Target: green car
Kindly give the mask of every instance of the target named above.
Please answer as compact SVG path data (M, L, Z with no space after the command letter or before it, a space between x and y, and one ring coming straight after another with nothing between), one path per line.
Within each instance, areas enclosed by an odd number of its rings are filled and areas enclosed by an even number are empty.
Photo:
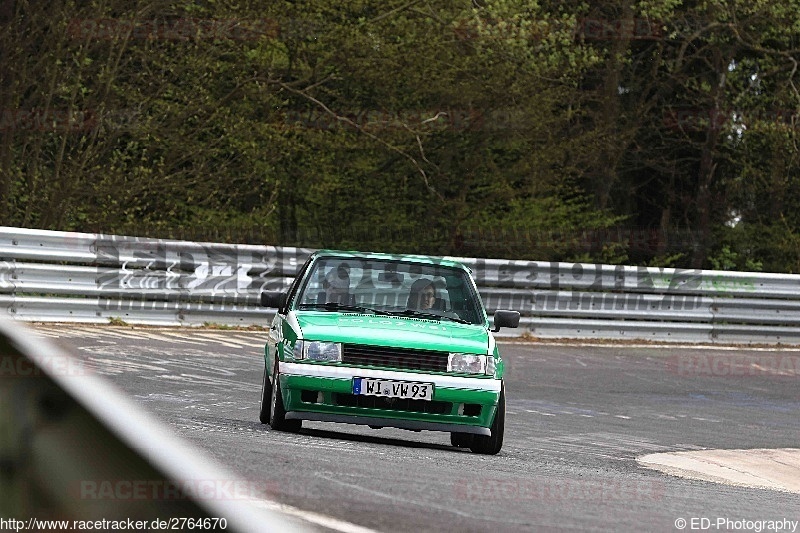
M308 258L287 292L263 292L261 305L278 309L266 343L260 421L279 431L299 431L303 420L361 424L376 428L388 427L449 432L453 446L466 447L477 453L496 454L502 448L505 412L502 362L493 334L501 327L518 327L520 314L515 311L496 311L492 330L469 268L455 261L420 256L332 251L318 251Z

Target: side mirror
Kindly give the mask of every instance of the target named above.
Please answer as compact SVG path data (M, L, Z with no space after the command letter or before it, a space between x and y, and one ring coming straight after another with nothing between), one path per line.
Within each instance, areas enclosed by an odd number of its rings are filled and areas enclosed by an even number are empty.
M270 291L263 291L260 296L260 300L261 306L273 308L280 310L284 308L286 304L288 294L284 292Z
M494 329L490 330L493 332L498 332L501 327L514 328L519 327L520 315L519 311L503 310L497 310L494 315Z

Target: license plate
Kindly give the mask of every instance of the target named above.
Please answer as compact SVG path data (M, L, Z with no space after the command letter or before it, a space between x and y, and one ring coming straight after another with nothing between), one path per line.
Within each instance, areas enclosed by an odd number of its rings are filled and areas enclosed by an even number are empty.
M397 398L427 400L432 400L434 385L433 383L427 383L400 381L370 378L354 378L353 383L353 395L367 395L391 398Z

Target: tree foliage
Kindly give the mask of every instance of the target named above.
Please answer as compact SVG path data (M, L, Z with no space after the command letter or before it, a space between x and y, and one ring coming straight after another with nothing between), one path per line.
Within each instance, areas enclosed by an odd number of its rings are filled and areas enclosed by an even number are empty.
M0 223L16 226L442 254L800 271L800 195L795 121L799 102L796 84L800 10L796 0L733 1L619 0L595 5L577 1L484 0L437 3L421 0L358 0L353 2L96 0L91 2L12 0L0 14Z

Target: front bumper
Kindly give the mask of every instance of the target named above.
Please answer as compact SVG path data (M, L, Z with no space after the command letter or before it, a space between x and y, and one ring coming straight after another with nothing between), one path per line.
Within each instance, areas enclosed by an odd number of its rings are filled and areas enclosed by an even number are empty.
M493 379L348 367L341 366L283 362L280 366L279 377L287 419L298 419L339 422L416 430L428 430L471 433L489 435L500 395L501 380ZM366 377L405 381L434 383L434 392L432 401L391 399L368 396L353 395L353 377Z

